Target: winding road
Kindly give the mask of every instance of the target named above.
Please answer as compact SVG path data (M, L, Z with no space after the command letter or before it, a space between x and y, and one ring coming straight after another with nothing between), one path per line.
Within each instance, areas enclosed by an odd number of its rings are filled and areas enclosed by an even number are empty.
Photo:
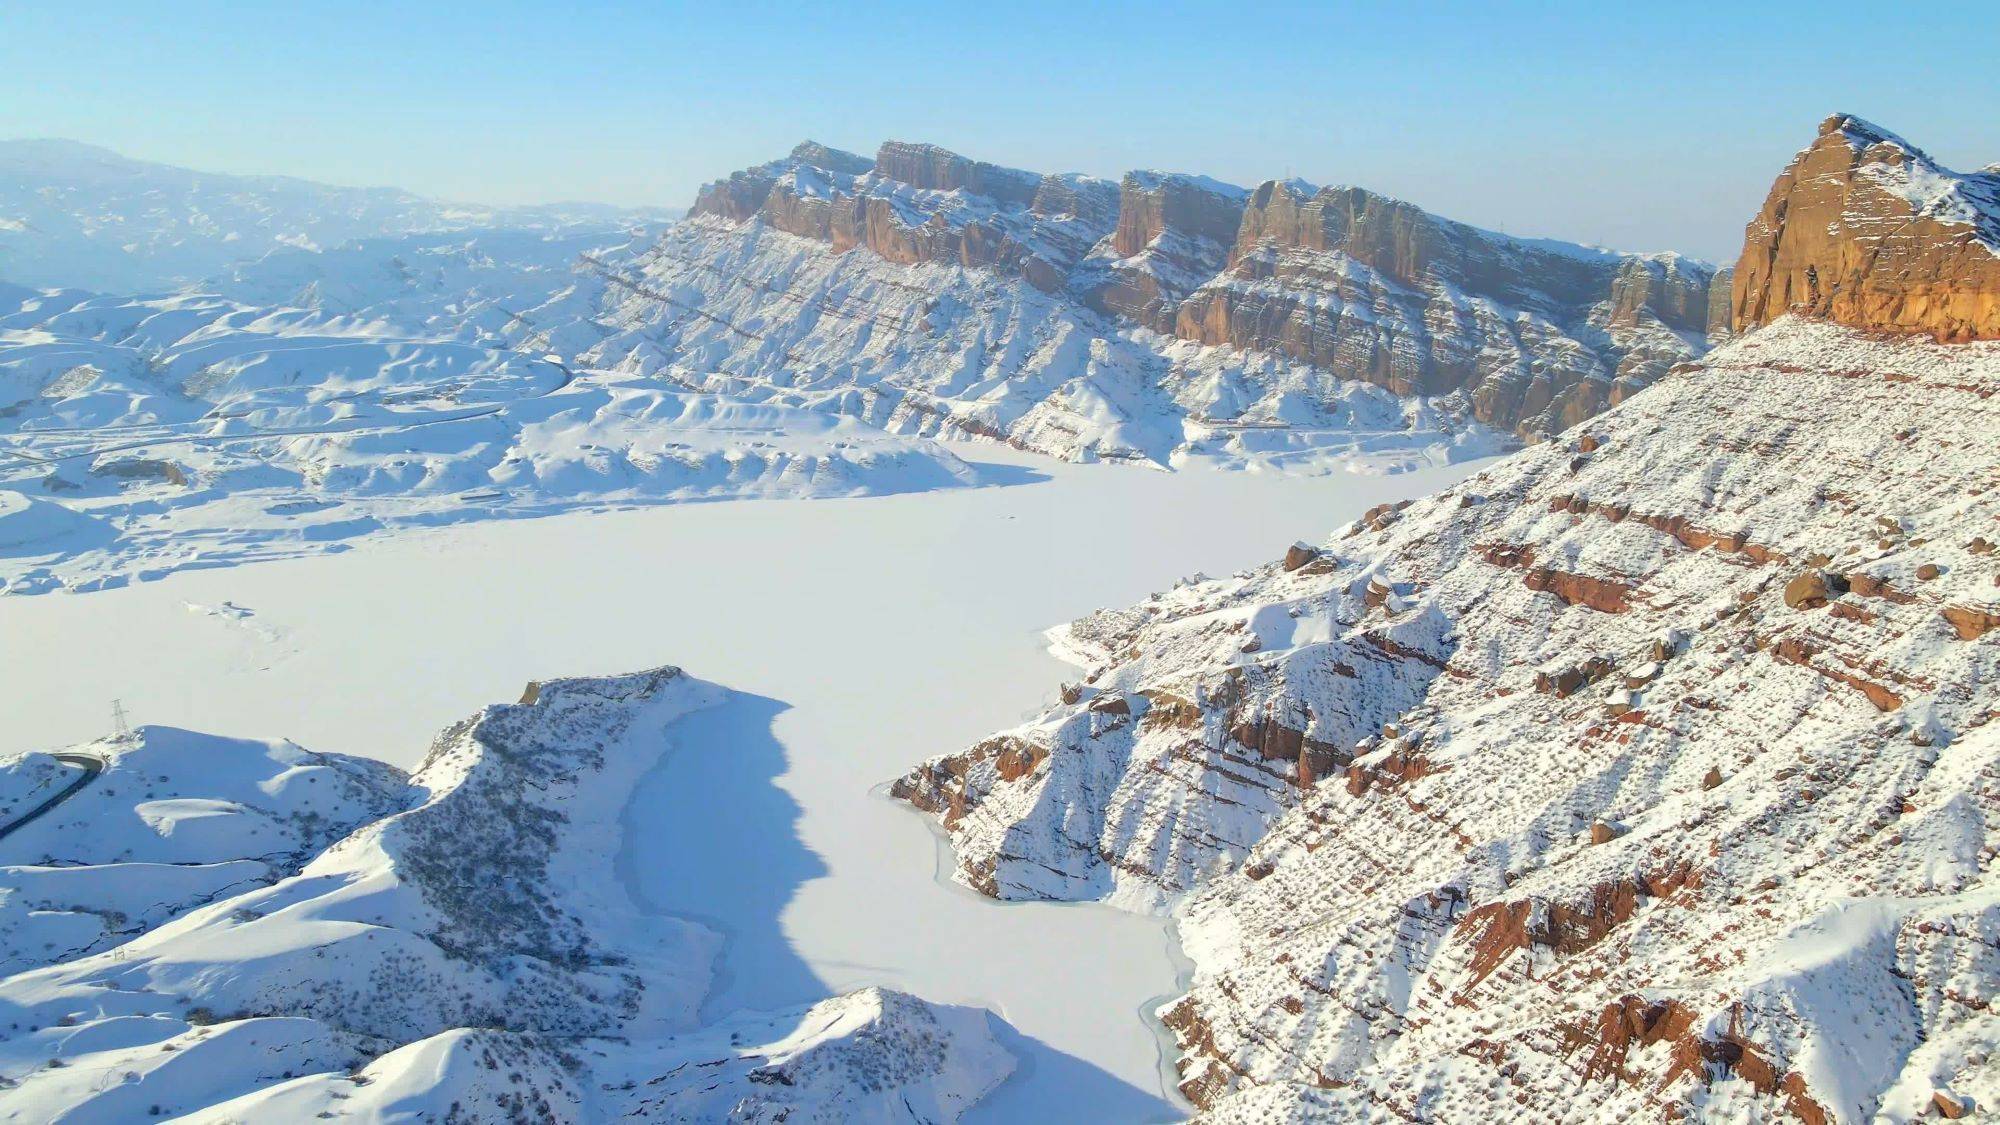
M77 793L102 773L107 765L105 760L94 755L69 752L53 754L57 760L84 770L84 774L22 816L0 828L0 839L4 839L20 829L40 818Z

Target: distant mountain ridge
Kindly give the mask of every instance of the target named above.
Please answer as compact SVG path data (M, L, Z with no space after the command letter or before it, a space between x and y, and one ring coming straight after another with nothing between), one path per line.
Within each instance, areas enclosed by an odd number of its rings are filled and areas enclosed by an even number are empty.
M837 254L861 247L891 262L941 264L998 271L1103 315L1173 338L1272 354L1406 395L1464 395L1469 418L1532 438L1556 431L1615 403L1705 349L1712 322L1714 266L1681 256L1627 254L1547 240L1518 239L1438 218L1413 205L1366 191L1273 180L1250 190L1196 175L1139 170L1112 182L1078 174L1042 175L980 162L932 145L887 141L872 159L808 141L785 157L704 186L689 213L741 224L753 222L829 245Z
M440 231L509 228L555 233L617 229L667 217L671 212L581 204L499 207L438 201L395 188L341 187L285 176L219 174L133 159L73 140L0 140L0 281L31 287L75 287L107 292L156 292L211 278L235 265L281 248L327 249L355 239Z

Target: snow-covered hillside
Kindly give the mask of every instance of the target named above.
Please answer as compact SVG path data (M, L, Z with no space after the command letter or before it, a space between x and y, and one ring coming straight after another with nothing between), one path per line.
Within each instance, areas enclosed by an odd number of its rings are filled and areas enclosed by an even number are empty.
M1713 267L1675 254L1637 255L1478 230L1364 190L1272 181L1252 191L1195 175L1134 171L1118 183L994 167L932 146L885 142L872 160L807 142L785 157L707 185L684 222L633 270L600 263L622 293L615 321L644 335L600 345L600 358L685 372L752 393L815 398L900 429L997 437L1060 456L1139 459L1164 464L1186 455L1321 465L1418 452L1434 457L1550 434L1619 401L1707 348Z
M675 225L655 247L624 264L603 258L590 263L605 289L604 336L583 354L594 363L725 394L852 415L894 432L1001 441L1071 460L1119 460L1164 468L1191 459L1303 472L1392 471L1489 455L1511 444L1505 435L1468 419L1462 401L1400 395L1271 355L1176 341L1135 325L1120 326L1075 302L994 270L939 264L899 265L868 252L835 253L825 245L756 223L737 225L704 216Z
M2000 681L1999 345L1895 341L1793 318L1744 337L1577 430L1412 505L1386 507L1259 572L1180 586L1129 609L1088 616L1053 635L1085 670L1059 704L1025 725L916 769L896 789L951 830L961 882L1000 898L1102 899L1139 909L1177 908L1194 982L1162 1015L1180 1043L1183 1089L1216 1120L1625 1120L1670 1111L1712 1120L1911 1121L1934 1104L2000 1104L2000 1024L1989 1009L2000 980L2000 788L1994 683Z
M22 1120L119 1121L174 1116L206 1121L396 1117L479 1120L953 1121L1013 1069L984 1011L934 1006L903 994L871 988L792 1011L741 1015L695 1027L721 937L698 922L644 909L613 872L635 783L664 753L670 724L721 699L720 689L665 668L627 676L532 683L519 704L490 707L442 732L406 786L389 770L273 746L147 729L131 745L84 748L113 758L103 775L32 827L42 842L8 846L76 851L59 899L70 913L113 917L142 897L134 864L205 865L215 872L201 889L163 882L189 906L124 919L132 928L0 981L0 1115ZM362 817L379 818L287 872L266 870L273 857L325 845ZM0 777L47 771L31 757ZM11 892L7 904L42 891L33 881ZM168 866L192 884L204 869Z
M9 591L94 587L193 565L215 565L327 549L382 528L551 512L577 506L758 496L851 496L976 484L974 470L934 443L888 435L853 419L781 405L720 397L652 379L573 369L547 348L574 343L565 331L541 331L514 303L542 310L589 302L589 284L571 284L570 273L489 269L490 290L474 280L381 281L367 261L335 257L242 283L269 296L311 276L303 287L335 307L255 306L200 293L140 300L58 291L29 294L0 323L0 542ZM454 249L442 255L451 265L483 273ZM366 291L349 312L336 292ZM339 266L359 261L357 280Z
M313 855L360 825L398 810L409 798L401 772L373 760L311 753L289 743L230 739L152 726L134 734L73 749L63 760L36 753L0 764L0 901L0 976L98 952L208 902L292 875ZM56 805L29 819L31 809L66 792Z
M216 174L131 159L94 146L59 140L0 141L0 281L28 287L75 287L115 293L152 293L215 277L237 265L288 249L332 250L354 240L446 231L524 231L547 235L612 232L665 219L667 212L626 210L587 204L505 208L440 202L390 188L343 188L289 177Z

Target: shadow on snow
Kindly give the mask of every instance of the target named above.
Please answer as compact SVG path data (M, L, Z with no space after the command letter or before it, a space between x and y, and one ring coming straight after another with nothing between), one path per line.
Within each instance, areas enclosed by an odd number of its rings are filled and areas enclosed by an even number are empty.
M798 838L799 805L775 783L787 767L787 750L773 733L773 722L789 705L770 698L731 691L722 703L682 718L671 729L672 746L661 762L638 783L624 815L625 843L618 860L619 875L640 903L650 910L693 918L727 936L701 1016L707 1024L739 1010L775 1010L824 1000L833 993L800 957L782 930L782 913L800 887L828 872L822 860ZM996 1016L992 1019L997 1038L1018 1060L1015 1075L966 1117L970 1121L1074 1120L1159 1122L1180 1116L1164 1100L1091 1064L1018 1032Z

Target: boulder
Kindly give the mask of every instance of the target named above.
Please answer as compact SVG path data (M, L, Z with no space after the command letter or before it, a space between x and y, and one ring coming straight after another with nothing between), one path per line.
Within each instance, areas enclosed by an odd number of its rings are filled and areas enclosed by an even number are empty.
M1811 569L1802 572L1789 581L1783 590L1783 600L1787 607L1796 610L1807 610L1826 606L1831 599L1847 591L1849 585L1843 577L1818 569Z

